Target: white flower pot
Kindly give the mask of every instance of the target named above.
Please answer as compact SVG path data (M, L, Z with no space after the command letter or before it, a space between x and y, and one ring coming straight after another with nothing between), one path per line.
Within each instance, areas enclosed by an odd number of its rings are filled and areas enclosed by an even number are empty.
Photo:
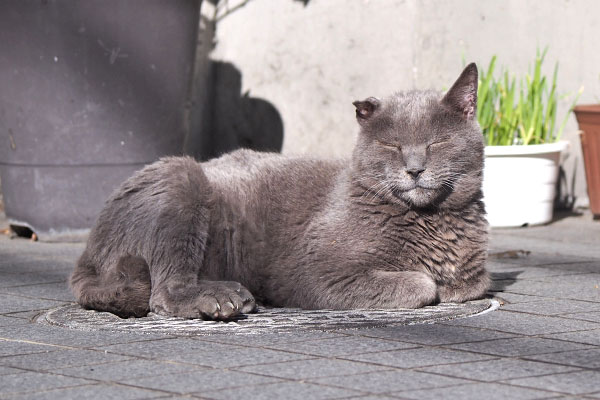
M513 227L548 223L552 220L553 208L559 164L561 159L561 153L568 149L569 143L564 140L556 143L536 145L490 146L485 147L485 161L483 185L484 201L487 213L487 219L492 227Z

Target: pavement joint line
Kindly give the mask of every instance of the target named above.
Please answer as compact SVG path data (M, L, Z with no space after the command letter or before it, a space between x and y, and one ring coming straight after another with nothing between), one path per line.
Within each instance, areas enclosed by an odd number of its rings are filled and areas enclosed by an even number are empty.
M211 369L224 369L222 368L216 368L209 365L165 359L162 355L151 358L147 356L142 356L134 354L129 354L116 352L107 350L102 350L97 348L93 348L89 350L94 350L108 354L118 355L128 357L132 357L136 359L146 360L150 361L167 362L167 361L175 363L189 365L194 366L198 366ZM279 361L274 363L272 362L267 362L255 364L250 364L236 365L235 368L240 368L245 367L265 365L298 361L307 361L315 359L324 358L319 356L311 355L307 358L294 360ZM251 346L246 346L230 345L236 347L249 347ZM260 349L260 347L252 347L255 349ZM275 350L277 351L286 352L282 350ZM275 351L272 349L265 349L268 350ZM233 367L228 367L229 370ZM292 354L298 354L297 352Z
M238 346L252 348L263 348L267 349L272 350L272 348L268 348L267 345L260 345L258 346L246 343L235 344L225 340L217 340L220 338L213 336L194 336L188 338L199 341L226 345L230 345L232 344ZM340 337L331 337L329 338L324 338L316 339L314 338L295 341L283 341L279 344L291 344L304 343L316 341L328 341L336 339L340 339ZM350 334L340 333L336 332L336 334L343 335L344 338L351 337L355 337ZM228 336L229 338L232 336Z
M310 382L305 379L294 380L287 378L269 376L267 377L273 378L277 378L281 380L280 382L272 382L252 384L244 384L236 386L228 386L227 389L243 388L247 387L258 386L266 386L279 384L284 383L307 383L313 385L324 386L328 386L318 383L314 382ZM361 391L356 389L350 389L346 388L346 390L356 391L358 396L362 396L371 394L373 393ZM222 391L224 389L212 389L205 392L208 394ZM198 392L190 392L193 394ZM239 372L238 370L234 372Z
M21 343L33 344L38 345L42 345L51 347L55 347L67 350L79 350L80 348L73 347L69 346L46 343L22 339L17 339L0 337L0 341L14 342ZM31 354L33 353L28 353Z
M67 374L57 373L50 373L54 375L66 377L89 380L94 382L93 386L94 385L103 384L107 384L115 386L121 386L152 391L163 393L169 395L181 395L181 392L176 392L163 389L159 389L140 386L134 384L130 384L116 381L108 380L98 380L100 379L85 377L87 378L81 378L80 376L76 376ZM174 373L164 374L165 375L172 375L182 373L178 372ZM151 378L159 375L154 376L146 376L142 378ZM94 364L90 366L101 365L101 364ZM128 361L127 359L123 361Z
M498 383L511 385L505 381L524 378L522 379L550 376L561 374L574 373L582 372L587 370L581 369L575 369L575 370L562 373L556 373L556 372L545 374L522 376L518 378L501 378L497 380L484 380L476 378L471 377L467 378L462 377L458 377L454 375L446 374L440 372L428 371L424 371L420 368L428 368L432 366L428 366L426 367L417 367L414 371L428 374L437 375L451 378L464 379L471 381L474 383ZM477 361L464 362L463 364L470 364L480 362L488 362L494 360L479 360ZM545 362L537 362L542 364Z
M529 389L533 389L545 392L554 396L547 398L543 399L548 399L555 398L558 396L573 396L573 394L540 388L527 386L515 385L508 382L502 381L482 381L471 378L468 378L468 380L474 380L467 385L474 385L484 383L494 384ZM403 390L399 391L389 392L387 393L411 393L409 392L424 390L422 389L410 389L408 390ZM526 378L531 378L536 377L554 375L549 373L548 375L544 375L525 377ZM445 377L456 378L455 376L446 375L440 374L435 375L440 375ZM434 389L449 387L458 386L460 385L451 385L453 386L437 387ZM579 371L573 371L576 372L581 372ZM517 377L513 379L518 379Z
M567 364L555 361L545 360L539 360L528 357L532 356L518 356L517 358L524 361L530 361L547 364L562 366L568 367L577 368L584 371L591 371L600 372L600 367L590 367L579 365ZM566 351L553 353L550 354L565 353L569 353L575 350ZM580 349L583 350L592 350L590 349ZM600 347L596 346L596 350ZM573 372L578 372L576 371L570 371Z
M438 386L426 388L403 390L398 391L398 390L382 392L367 392L367 394L378 396L390 396L394 393L407 392L419 390L436 389L441 389L454 387L474 383L480 383L478 382L472 381L468 378L450 377L458 381L464 381L458 383L447 385ZM338 388L346 389L346 387L336 385L329 383L323 385ZM372 371L364 374L364 375L381 372L383 371ZM413 371L418 373L428 374L428 373L417 371Z
M32 394L42 393L51 391L52 389L48 388L50 389L39 390L25 391L15 392L11 392L7 393L10 397ZM85 386L89 386L91 385L86 383L86 384L75 385L65 386L53 388L55 390L61 390L80 387ZM1 391L0 395L4 395L5 393Z
M389 372L398 371L407 371L396 367L388 366L384 368L372 371L365 371L361 372L338 375L329 375L320 377L302 378L294 378L284 377L251 371L241 371L236 368L242 368L237 366L227 369L236 372L240 372L261 377L276 378L291 382L301 383L304 382L313 383L309 380L313 379L330 378L336 377L357 376L367 375L373 373ZM358 361L352 361L359 364L364 362ZM271 363L274 364L281 364L279 363ZM299 360L293 360L296 361L301 361Z
M529 315L538 317L553 318L558 318L566 320L570 320L575 318L567 318L563 317L563 314L557 314L551 315L535 313L530 312L521 310L512 310L506 309L501 311L504 311L502 312L521 314ZM600 328L600 323L597 323L599 328ZM588 321L593 323L595 322L593 321ZM588 314L591 311L587 311Z
M60 283L66 283L66 280L60 280L62 281L42 282L31 284L21 284L17 285L5 286L0 287L0 291L5 291L3 290L9 289L26 287L35 286L46 285L50 285Z
M57 302L64 303L61 305L76 304L76 302L74 301L59 300L46 298L42 297L34 297L29 295L19 294L7 292L3 292L1 288L0 289L0 294L3 295L7 295L36 300L49 300ZM48 309L49 310L53 308Z
M414 344L418 347L431 347L449 345L456 345L468 343L477 343L489 341L494 340L506 339L522 337L531 337L524 335L520 334L516 334L510 333L515 336L510 336L502 338L484 339L474 340L470 340L463 342L458 342L439 344L436 345L432 344L425 344L412 341L405 339L384 338L378 336L356 335L356 337L362 337L379 339L384 340L404 343L409 344ZM404 348L408 350L410 348ZM480 329L478 328L472 328L475 329Z
M572 393L546 389L532 386L528 386L521 384L522 385L507 381L502 381L494 382L503 385L513 386L519 388L532 389L554 393L561 396L566 396L578 398L588 398L584 396L596 393L592 392L577 394ZM581 372L583 371L570 371L568 372L551 374L547 375L542 376L562 375L566 375L568 374ZM534 378L533 376L531 377L513 378L509 379L516 381L516 380L523 379Z
M57 305L58 307L63 306L65 306L71 304L77 304L75 303L77 302L68 300L60 299L45 297L34 297L17 293L11 292L2 291L2 289L0 289L0 295L5 295L14 296L35 300L40 300L51 301L59 303L63 303L61 305Z
M27 318L19 317L12 314L17 314L29 312L38 312L33 318L38 317L36 316L40 314L39 313L43 313L47 311L49 309L34 309L32 310L18 311L2 314L0 314L0 316L9 317L9 318L26 319L30 321L33 319L31 317Z
M356 392L356 396L348 397L342 397L340 398L336 397L337 400L346 399L359 398L367 396L373 396L373 395L377 396L377 393L362 390L358 389L343 387L343 389L350 391ZM318 382L312 382L306 378L301 380L292 380L288 382L291 382L303 384L307 384L324 387L329 387L340 388L338 387ZM264 386L268 386L280 384L283 382L271 382L262 384ZM211 393L218 392L223 389L217 389L215 390L211 390L205 393L209 395ZM243 386L235 386L238 387L245 387ZM346 376L352 376L351 374ZM253 386L258 386L256 385L250 385Z
M97 347L81 346L82 347L62 345L51 343L34 341L19 339L10 338L6 338L0 337L0 341L19 342L60 348L64 350L87 350L97 352L97 353L112 354L130 357L138 357L128 354L112 353L104 349L101 349ZM150 341L154 342L155 341L170 339L178 339L175 337L168 337L166 338L153 338L151 339L147 338L143 340L139 340L116 343L110 345L116 345L136 343ZM49 351L42 351L40 352L30 353L16 354L0 356L0 360L3 357L8 357L20 355L37 354L47 353ZM127 361L126 359L121 361Z
M417 367L409 367L407 368L391 366L387 364L382 364L371 361L367 361L361 360L360 361L338 357L333 358L344 361L349 361L367 364L378 366L394 368L398 370L405 371L413 370L415 371L419 368L426 368L434 366L441 366L461 364L468 363L468 361L461 361L442 363L438 363L425 365L421 365ZM471 354L482 355L478 353L456 349L447 349L440 346L424 346L421 348L436 348L445 350L449 350ZM477 361L492 361L504 358L506 357L495 355L489 358ZM414 347L409 349L402 349L396 351L409 350L414 350Z
M576 333L596 330L596 327L591 329L572 330L560 331L555 331L542 333L530 334L532 335L519 334L526 337L535 337L539 335L548 335L568 333ZM503 331L499 329L495 329L481 328L487 330L491 332L497 332L516 335L514 332ZM473 327L468 325L450 324L442 324L448 326L457 326L471 328ZM535 314L533 315L538 316L552 318L552 316L547 316ZM559 318L566 321L570 319L564 318ZM600 323L598 327L600 330ZM590 322L589 320L584 322Z
M92 381L94 383L87 383L79 385L60 387L51 388L38 391L24 392L17 392L17 394L38 393L42 393L55 391L62 390L70 388L78 387L91 386L98 386L99 384L103 384L113 386L120 386L134 388L138 389L142 389L153 392L163 393L170 396L175 395L181 395L181 392L175 392L145 387L123 384L113 381L103 381L95 379L89 378L84 378L73 376L61 374L36 371L30 371L33 372L42 373L46 374L66 377Z
M525 297L530 297L540 299L539 301L542 301L548 299L556 299L561 300L564 298L549 297L537 295L528 294L516 293L512 293L508 292L504 289L500 291L491 291L491 293L494 297L503 301L507 304L520 304L519 302L515 303L508 301L501 297L502 293L513 294L519 295Z

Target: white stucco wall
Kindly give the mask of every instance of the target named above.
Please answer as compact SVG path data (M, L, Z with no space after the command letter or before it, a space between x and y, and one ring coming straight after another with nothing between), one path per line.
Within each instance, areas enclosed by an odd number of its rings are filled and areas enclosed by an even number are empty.
M461 71L464 60L486 66L494 53L501 63L517 74L525 72L532 61L537 47L549 46L545 71L551 75L555 60L559 62L559 93L576 92L582 84L586 87L579 103L600 102L600 2L593 0L496 1L486 0L423 1L413 0L310 0L306 6L301 1L285 0L224 1L217 14L222 17L216 24L216 45L211 58L234 64L242 73L242 91L271 102L278 110L284 122L284 153L309 153L327 156L342 156L351 153L357 130L352 101L372 95L383 96L403 89L448 88ZM575 118L570 116L564 137L572 142L571 154L565 165L570 179L575 174L576 183L575 192L580 199L586 197L584 176ZM565 114L569 101L560 102L560 119ZM212 16L213 12L207 1L202 11Z

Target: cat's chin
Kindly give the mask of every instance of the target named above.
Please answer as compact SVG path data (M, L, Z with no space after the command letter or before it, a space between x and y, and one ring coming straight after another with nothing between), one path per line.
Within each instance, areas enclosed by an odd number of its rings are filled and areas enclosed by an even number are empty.
M399 197L408 204L415 207L420 208L425 208L430 207L436 196L434 190L420 187L415 187L415 188L402 192L401 192Z

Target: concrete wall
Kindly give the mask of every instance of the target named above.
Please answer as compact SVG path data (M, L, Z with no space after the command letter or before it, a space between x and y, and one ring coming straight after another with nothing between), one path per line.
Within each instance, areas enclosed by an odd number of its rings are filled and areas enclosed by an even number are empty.
M496 1L487 0L422 1L404 0L223 0L217 9L205 1L202 12L216 22L215 46L211 59L230 63L241 72L241 91L270 102L279 112L283 121L283 152L311 153L326 156L345 156L351 152L357 130L351 101L372 95L384 96L394 91L415 88L448 88L461 71L464 60L486 66L493 54L498 55L500 64L517 73L525 72L535 56L536 47L549 47L545 71L551 75L554 62L560 61L558 82L560 93L576 92L582 84L586 87L579 103L600 102L600 2L593 0ZM570 157L565 162L568 177L575 180L575 193L580 199L585 198L585 181L575 118L569 117L565 136L572 144ZM569 101L560 102L560 119L565 114Z

